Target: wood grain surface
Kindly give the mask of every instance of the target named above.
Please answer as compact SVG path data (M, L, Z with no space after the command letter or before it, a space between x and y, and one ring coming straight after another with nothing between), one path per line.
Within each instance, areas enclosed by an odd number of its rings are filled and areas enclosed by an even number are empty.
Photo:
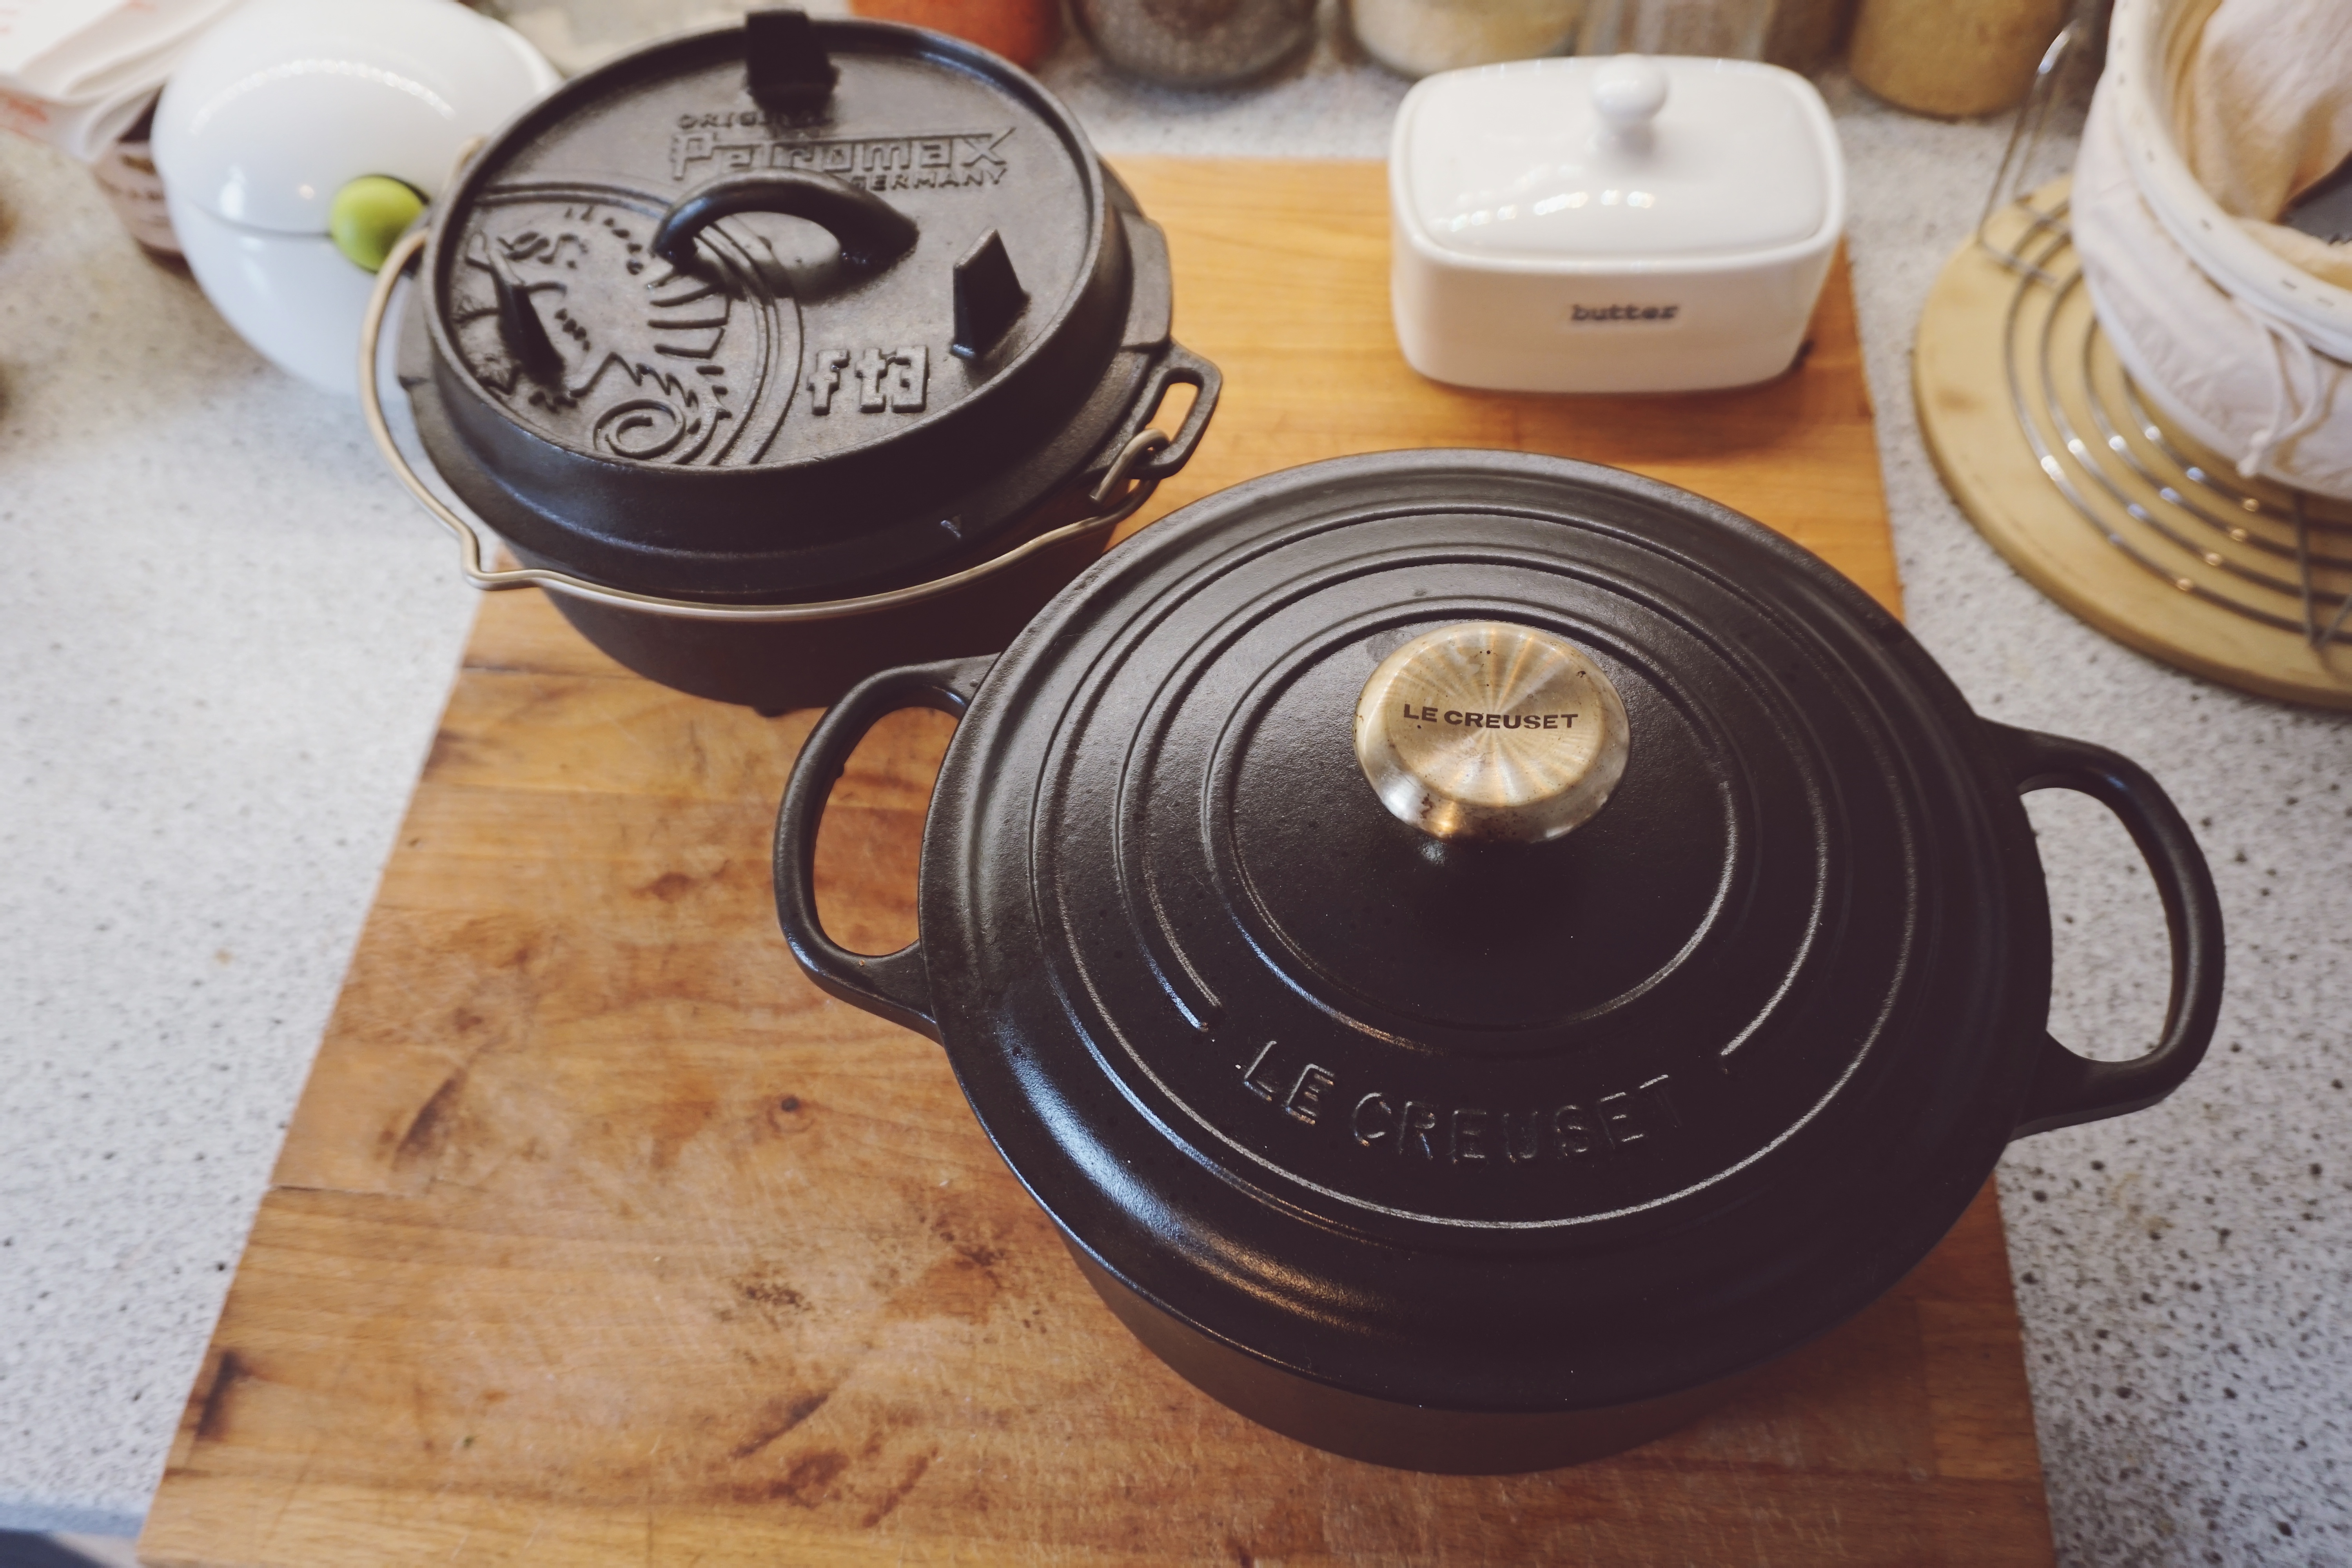
M1260 1430L1198 1394L1137 1345L1103 1308L971 1120L938 1048L819 994L800 978L773 928L766 857L775 801L814 713L771 721L657 689L596 656L534 595L488 599L172 1452L141 1547L154 1564L1052 1563L2021 1563L2050 1559L2047 1520L2002 1240L1990 1189L1927 1264L1861 1317L1775 1367L1717 1415L1645 1449L1573 1469L1511 1478L1425 1478L1336 1458ZM1522 446L1621 463L1706 490L1812 545L1890 604L1896 592L1845 279L1834 278L1802 367L1765 389L1691 398L1535 400L1448 392L1406 372L1386 327L1384 206L1377 165L1122 163L1172 242L1181 338L1225 367L1228 400L1182 493L1338 452L1437 442ZM913 712L885 721L837 785L820 850L821 900L835 933L870 952L910 938L917 840L947 721Z

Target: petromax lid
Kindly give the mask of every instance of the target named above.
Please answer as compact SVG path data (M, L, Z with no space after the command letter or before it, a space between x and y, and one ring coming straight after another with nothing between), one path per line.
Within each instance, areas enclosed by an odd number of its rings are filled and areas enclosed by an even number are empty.
M1104 184L1094 155L1069 113L1021 71L985 52L919 29L768 10L729 26L650 47L575 79L502 133L464 181L442 220L436 274L436 336L476 389L513 424L561 451L611 463L682 468L788 467L908 442L1076 333L1099 350L1103 313L1078 308L1107 260Z

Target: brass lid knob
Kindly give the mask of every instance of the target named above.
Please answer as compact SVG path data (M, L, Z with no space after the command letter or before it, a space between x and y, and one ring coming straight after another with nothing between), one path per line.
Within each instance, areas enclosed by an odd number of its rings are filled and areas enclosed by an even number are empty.
M1355 719L1356 751L1368 780L1392 815L1442 839L1538 843L1559 837L1590 820L1605 804L1625 770L1629 745L1626 710L1603 671L1575 646L1548 632L1507 622L1475 622L1439 628L1404 644L1381 664L1361 691Z

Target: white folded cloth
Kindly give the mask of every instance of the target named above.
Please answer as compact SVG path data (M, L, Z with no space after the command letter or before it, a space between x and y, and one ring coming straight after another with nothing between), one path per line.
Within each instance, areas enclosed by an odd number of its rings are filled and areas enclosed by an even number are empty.
M50 143L85 162L93 161L134 121L190 43L241 0L11 0L0 5L0 125Z
M2242 477L2259 476L2319 494L2352 500L2352 391L2346 365L2311 349L2290 329L2214 283L2172 237L2141 197L2116 127L2113 97L2104 83L2093 101L2075 168L2070 209L2071 232L2099 321L2120 359L2167 422L2200 443L2236 459Z
M2341 287L2352 288L2352 247L2335 246L2275 222L2294 200L2352 157L2352 0L2219 0L2199 29L2191 23L2179 30L2184 47L2171 58L2171 95L2178 144L2197 182L2256 240L2302 270Z

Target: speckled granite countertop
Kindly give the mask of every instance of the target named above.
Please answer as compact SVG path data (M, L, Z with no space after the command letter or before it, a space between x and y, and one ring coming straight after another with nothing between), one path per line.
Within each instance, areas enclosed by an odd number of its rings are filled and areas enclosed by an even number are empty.
M135 1530L449 683L472 607L440 536L377 470L353 407L320 397L261 363L212 315L190 283L149 266L113 226L83 173L27 142L0 140L0 1527ZM2086 630L2013 575L1947 500L1919 442L1908 396L1910 332L1931 279L1967 234L1999 154L2003 127L1929 123L1889 111L1832 81L1853 182L1851 253L1911 625L1986 714L2111 744L2151 767L2200 828L2231 923L2230 994L2213 1058L2178 1097L2146 1115L2027 1140L2002 1164L2003 1197L2061 1557L2075 1563L2352 1562L2352 942L2351 723L2206 687ZM1045 72L1113 153L1379 156L1402 85L1328 42L1301 71L1237 95L1179 95L1121 84L1072 46ZM2161 1021L2165 960L2158 904L2120 828L2087 801L2034 797L2059 935L2055 1033L2128 1055Z

